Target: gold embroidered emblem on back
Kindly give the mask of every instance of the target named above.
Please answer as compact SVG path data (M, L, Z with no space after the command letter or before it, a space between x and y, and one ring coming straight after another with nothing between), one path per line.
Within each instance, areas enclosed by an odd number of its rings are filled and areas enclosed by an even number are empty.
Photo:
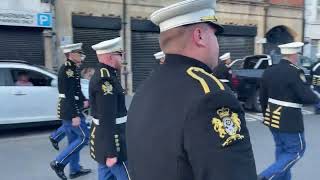
M244 137L243 135L239 134L241 129L241 122L239 118L237 113L235 113L231 112L229 108L222 108L217 110L217 113L218 117L214 117L211 122L214 130L219 136L224 141L222 145L224 147L229 145L234 141L243 139Z

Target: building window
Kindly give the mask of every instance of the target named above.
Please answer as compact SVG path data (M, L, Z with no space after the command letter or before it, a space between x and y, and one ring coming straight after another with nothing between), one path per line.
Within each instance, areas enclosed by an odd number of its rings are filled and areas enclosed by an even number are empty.
M318 0L317 3L317 20L320 21L320 0Z
M319 53L320 53L320 52L318 52L320 48L320 40L318 39L313 39L311 42L311 57L312 59L316 59L316 54Z

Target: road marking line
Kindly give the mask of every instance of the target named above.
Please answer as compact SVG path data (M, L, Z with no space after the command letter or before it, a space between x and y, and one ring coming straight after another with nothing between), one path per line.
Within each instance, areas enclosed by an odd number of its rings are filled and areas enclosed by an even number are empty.
M49 138L50 133L41 134L43 133L39 134L31 134L14 136L6 137L0 137L0 142L14 142L11 140L20 141L25 141L30 139L34 140L37 139L41 139L45 137ZM49 140L48 141L49 143Z
M247 112L246 117L248 120L246 120L250 122L251 121L262 121L263 118L262 115L258 114L252 114L248 113Z
M304 115L310 115L314 114L314 112L304 109L302 109L303 116Z
M254 113L252 112L248 113L248 111L245 115L246 121L249 122L259 121L263 121L263 114L261 113ZM305 110L307 109L302 109L302 114L305 115L313 115L314 113L313 111Z

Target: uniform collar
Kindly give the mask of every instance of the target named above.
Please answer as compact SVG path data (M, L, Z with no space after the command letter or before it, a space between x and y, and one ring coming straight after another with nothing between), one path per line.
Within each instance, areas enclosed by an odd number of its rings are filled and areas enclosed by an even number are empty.
M76 66L76 63L69 59L67 59L67 64L71 63L69 64L72 66Z
M110 71L109 72L115 73L113 74L116 74L118 70L108 65L101 63L99 63L99 67L102 68L106 68Z
M221 61L217 64L221 66L222 66L222 65L227 67L227 64L222 61Z
M210 73L212 73L212 69L207 66L207 65L200 61L192 58L181 55L175 54L166 54L166 57L165 64L172 65L187 65L197 67L203 68L206 71Z
M290 64L294 64L292 62L286 59L281 59L280 63Z

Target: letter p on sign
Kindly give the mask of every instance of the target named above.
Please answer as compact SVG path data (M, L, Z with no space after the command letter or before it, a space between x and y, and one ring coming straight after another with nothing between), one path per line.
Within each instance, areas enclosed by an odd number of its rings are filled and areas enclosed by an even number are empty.
M49 13L39 13L37 16L37 25L43 27L51 27L52 25L51 14Z

